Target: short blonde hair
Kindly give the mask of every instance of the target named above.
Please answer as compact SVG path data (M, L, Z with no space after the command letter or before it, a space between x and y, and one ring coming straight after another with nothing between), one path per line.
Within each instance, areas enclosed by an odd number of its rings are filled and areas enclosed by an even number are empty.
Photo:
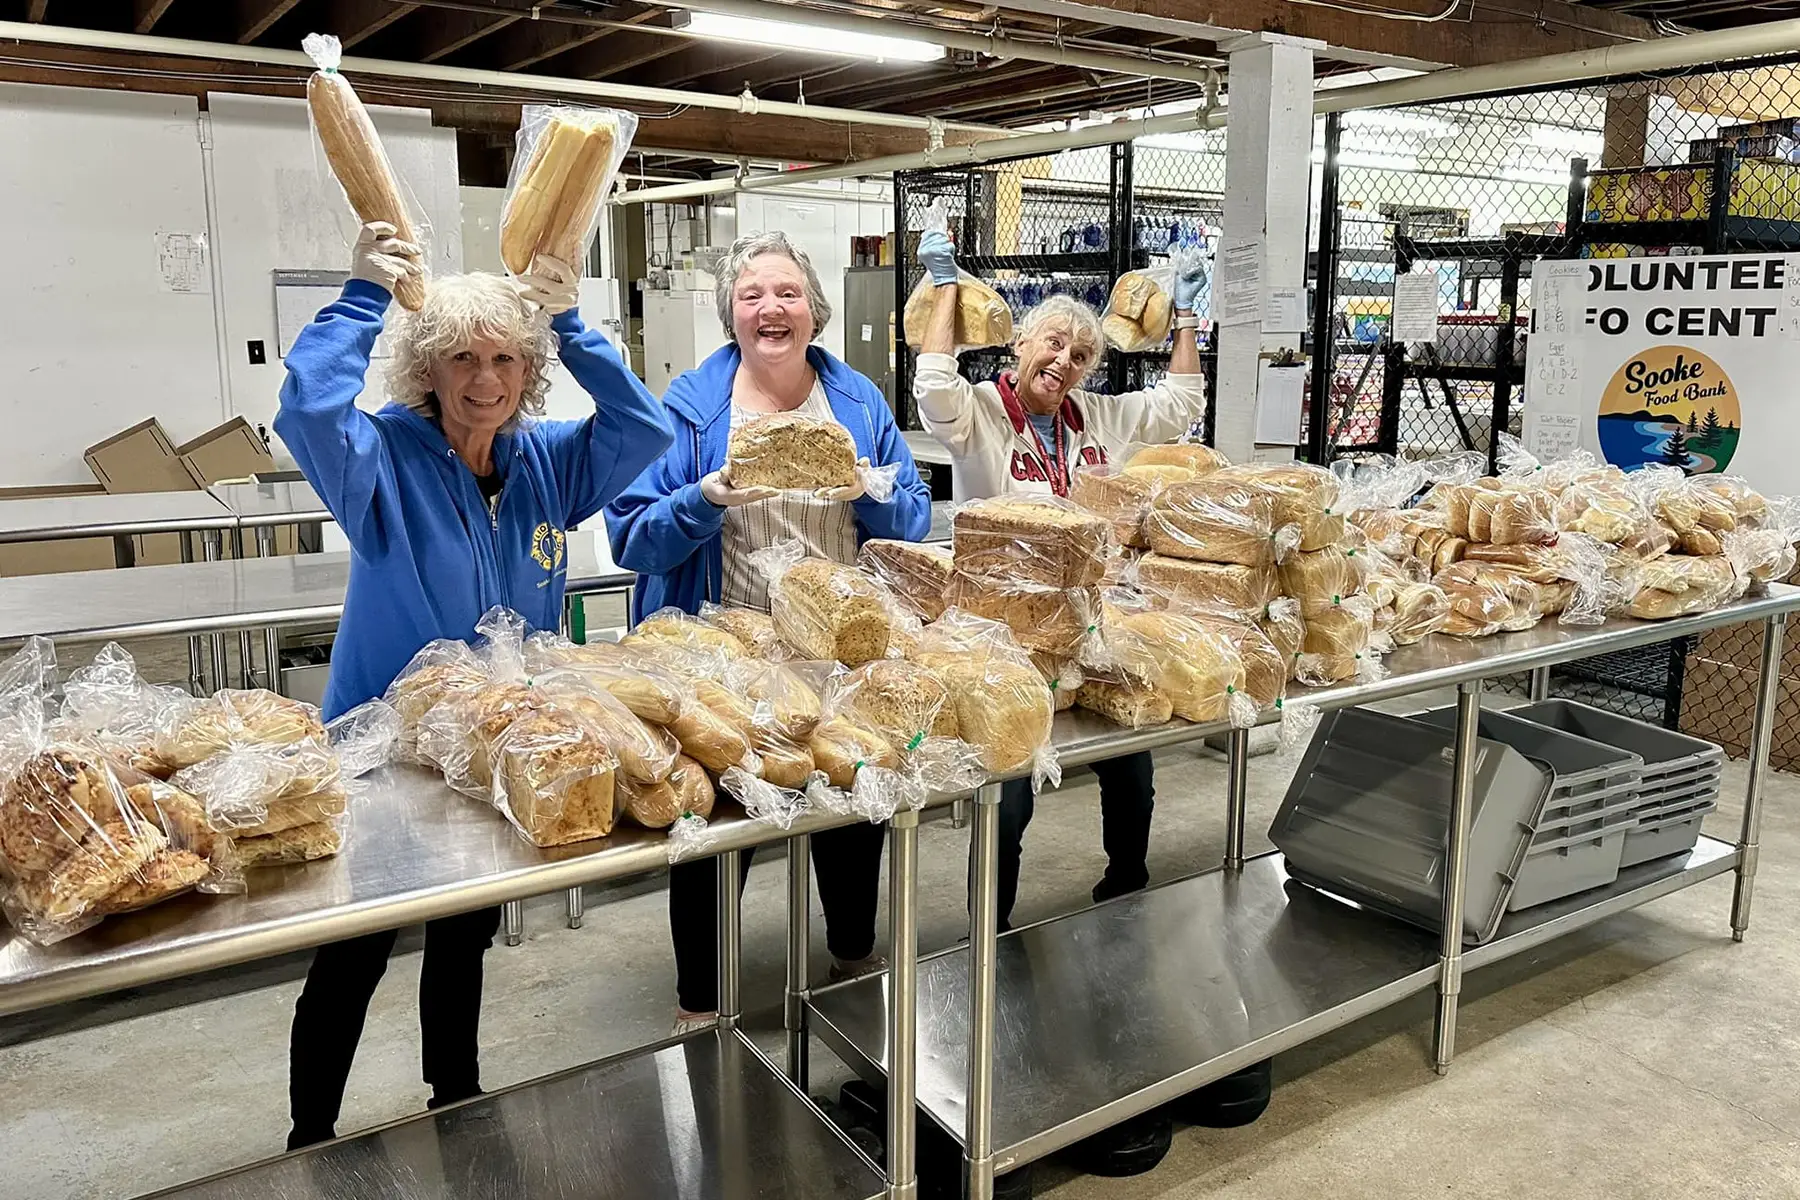
M1073 296L1060 294L1051 296L1029 310L1020 320L1014 342L1015 346L1049 327L1066 328L1073 344L1078 347L1085 346L1091 351L1093 360L1096 364L1105 350L1101 321L1092 308Z
M556 346L547 315L521 297L508 279L491 273L475 272L434 278L427 287L425 303L418 313L404 313L394 326L392 355L386 372L389 398L428 418L437 418L440 412L428 378L433 362L461 351L478 336L513 346L525 361L526 372L518 411L501 430L510 433L524 420L543 415L549 383L549 362Z
M726 337L735 343L736 339L733 317L736 282L752 260L766 254L776 254L789 258L800 268L805 281L805 294L814 324L810 340L817 340L829 323L833 312L821 282L808 254L779 230L740 237L732 244L720 265L716 285L716 300L719 314Z

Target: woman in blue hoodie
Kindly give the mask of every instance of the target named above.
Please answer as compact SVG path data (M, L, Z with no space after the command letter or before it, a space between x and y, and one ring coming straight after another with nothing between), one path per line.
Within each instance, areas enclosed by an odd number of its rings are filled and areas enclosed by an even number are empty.
M749 565L748 555L777 541L798 538L808 554L850 564L867 537L921 540L930 528L930 498L882 393L872 382L812 342L829 322L831 311L809 257L778 231L740 238L719 268L717 302L728 343L697 368L674 379L663 399L676 432L673 446L607 508L607 523L615 561L639 574L632 600L632 622L669 605L694 614L705 601L768 610L767 584ZM899 468L892 496L879 502L856 485L800 496L759 487L735 488L723 472L730 429L762 415L793 411L847 428L864 463ZM883 827L861 824L813 837L814 864L836 979L879 965L872 956ZM712 862L692 862L671 868L670 909L677 967L678 1027L710 1020L716 1011L716 873Z
M602 333L584 327L575 308L577 271L544 257L519 282L477 273L433 280L422 310L398 323L387 382L392 402L370 414L356 405L396 282L419 271L418 247L397 240L391 224L364 226L344 291L295 338L274 427L347 536L353 557L324 708L328 720L382 693L415 653L431 639L471 639L477 618L497 604L519 611L534 628L558 629L565 592L565 532L597 513L671 443L663 408L628 369ZM319 948L295 1009L290 1058L291 1148L331 1138L367 1009L397 936L393 930ZM434 1108L479 1093L477 1031L484 955L500 920L494 907L427 923L420 988L423 1070ZM595 400L595 414L577 422L540 421L553 352Z

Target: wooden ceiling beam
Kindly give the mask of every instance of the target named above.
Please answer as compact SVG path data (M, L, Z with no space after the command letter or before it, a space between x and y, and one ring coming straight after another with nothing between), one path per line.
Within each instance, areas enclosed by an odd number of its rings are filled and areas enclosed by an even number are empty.
M520 22L505 28L483 46L487 67L503 71L522 71L548 60L611 36L616 30L538 20Z
M689 48L689 43L683 39L650 35L635 35L633 48L620 53L612 47L590 47L573 57L582 61L560 66L556 73L598 81L611 78L652 62L680 53Z
M374 36L422 7L415 3L399 3L392 0L330 0L321 19L321 32L335 33L346 50Z
M149 34L171 5L174 0L133 0L133 31L138 34Z
M721 73L741 70L780 56L781 49L759 45L746 47L717 43L692 43L681 52L671 56L654 70L635 75L631 81L633 85L670 88L691 84L693 81ZM740 79L730 85L731 92L741 90L744 82ZM712 90L705 88L694 88L700 91Z
M235 41L240 44L248 44L254 42L298 4L300 0L235 0Z
M423 63L436 62L526 19L525 13L511 15L428 9L414 23L426 25L424 35L414 49L414 60Z

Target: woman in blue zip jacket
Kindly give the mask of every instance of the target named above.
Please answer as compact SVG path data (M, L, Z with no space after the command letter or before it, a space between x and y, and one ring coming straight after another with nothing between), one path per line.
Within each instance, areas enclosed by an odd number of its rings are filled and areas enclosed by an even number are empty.
M767 585L748 564L748 555L778 541L797 537L810 555L850 564L862 540L874 537L920 541L930 529L930 497L879 387L813 343L832 315L808 256L777 231L738 239L720 266L716 299L728 343L699 366L674 380L663 399L677 434L673 446L608 507L607 522L615 562L638 573L631 614L633 623L667 605L694 614L705 601L768 610ZM866 495L860 485L795 495L760 487L734 488L722 470L731 429L764 414L794 412L841 424L850 432L864 465L898 465L897 485L885 502ZM861 824L814 836L813 861L836 980L876 968L874 924L884 826ZM717 1012L715 864L701 860L671 868L670 913L677 969L677 1030L711 1021Z
M598 512L671 443L663 408L633 375L601 332L585 328L575 310L577 271L544 256L519 281L476 273L433 280L421 311L398 322L387 383L392 402L372 414L356 407L395 284L420 270L418 247L397 240L391 224L364 226L344 291L297 336L290 351L275 429L344 532L353 550L347 596L333 652L324 715L329 719L381 694L417 651L435 638L469 639L480 616L495 604L517 610L535 628L559 628L566 576L565 533ZM364 1018L399 931L387 931L319 948L296 1006L290 1049L291 1149L332 1138ZM498 907L427 922L420 986L423 1073L435 1108L479 1093L478 1038L483 956L498 926ZM595 401L595 414L580 421L540 421L553 352Z

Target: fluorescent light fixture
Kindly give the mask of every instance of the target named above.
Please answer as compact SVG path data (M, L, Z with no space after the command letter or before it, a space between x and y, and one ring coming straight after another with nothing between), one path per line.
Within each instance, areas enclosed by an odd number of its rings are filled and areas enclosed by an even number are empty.
M1396 111L1376 110L1357 110L1344 113L1343 124L1345 128L1373 130L1436 138L1453 136L1462 129L1458 123L1444 118Z
M1532 145L1547 149L1572 153L1585 153L1591 157L1598 156L1603 148L1604 138L1601 131L1540 124L1532 124L1527 138Z
M943 58L946 50L940 45L910 39L847 32L788 22L747 18L700 11L689 11L685 27L689 32L704 37L819 53L886 61L927 62Z
M1340 167L1409 172L1418 170L1418 160L1415 155L1374 153L1351 150L1341 150L1338 157ZM1310 157L1314 163L1322 163L1324 159L1323 149L1315 149Z

